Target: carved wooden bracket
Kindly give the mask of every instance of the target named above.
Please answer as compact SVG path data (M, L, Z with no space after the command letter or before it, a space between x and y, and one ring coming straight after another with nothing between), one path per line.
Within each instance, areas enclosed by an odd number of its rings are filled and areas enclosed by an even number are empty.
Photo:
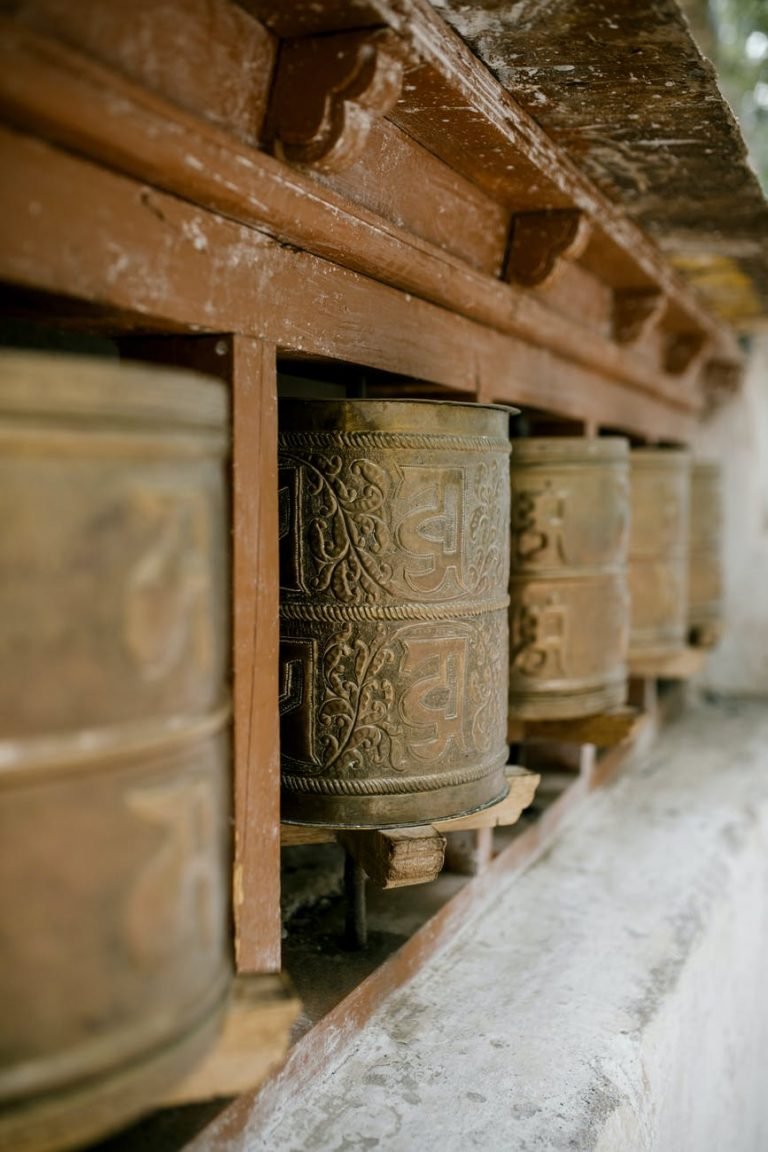
M665 354L665 372L674 375L680 375L690 368L694 361L703 357L709 343L708 337L703 332L695 332L681 333L671 334L667 342Z
M612 323L613 336L618 343L625 344L636 342L658 322L666 308L666 298L662 292L654 288L647 289L616 289L613 294Z
M706 404L709 409L714 409L737 390L740 384L742 375L742 366L731 361L712 359L705 364L701 378Z
M373 118L386 115L400 96L403 73L403 52L397 37L387 30L368 31L286 40L281 46L269 117L270 132L276 154L288 161L330 171L339 170L353 163L363 152Z
M511 224L510 237L505 273L506 281L519 283L527 287L541 286L550 281L556 273L562 260L575 260L584 250L589 239L591 230L589 220L583 212L574 209L523 213L513 216Z

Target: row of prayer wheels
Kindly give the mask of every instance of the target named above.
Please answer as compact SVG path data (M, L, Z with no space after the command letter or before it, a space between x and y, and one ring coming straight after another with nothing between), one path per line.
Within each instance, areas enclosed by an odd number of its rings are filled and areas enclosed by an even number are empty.
M189 374L63 357L5 353L0 358L0 571L0 1148L52 1152L95 1138L147 1110L209 1047L220 1025L231 984L229 904L230 715L228 686L230 639L226 459L229 436L226 392L219 383ZM486 807L504 796L507 716L572 715L599 710L623 700L627 633L628 450L624 440L515 441L510 472L509 411L498 407L407 401L285 403L280 436L281 730L285 817L334 826L382 826L421 823ZM634 455L629 582L633 601L632 644L672 648L684 642L688 458L678 452ZM698 568L716 565L717 535L709 511L695 541L696 628L712 630L717 620L717 585ZM702 508L713 499L709 472Z
M620 437L508 439L509 408L415 400L284 401L280 412L281 730L283 820L339 827L381 827L425 823L479 810L504 797L507 719L567 719L597 714L625 702L628 671L679 653L691 633L702 644L716 641L720 617L719 500L717 468L693 464L683 449L631 448Z

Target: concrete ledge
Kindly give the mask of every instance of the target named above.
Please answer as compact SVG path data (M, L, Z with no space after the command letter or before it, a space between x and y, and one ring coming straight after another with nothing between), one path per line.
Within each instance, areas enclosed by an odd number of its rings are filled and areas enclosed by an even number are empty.
M270 1115L238 1133L208 1130L207 1147L256 1152L455 1150L593 1150L619 1152L761 1152L768 1148L768 855L768 703L699 708L666 732L651 755L577 812L553 849L524 875L504 879L451 942L406 987L395 993L302 1096L277 1100Z

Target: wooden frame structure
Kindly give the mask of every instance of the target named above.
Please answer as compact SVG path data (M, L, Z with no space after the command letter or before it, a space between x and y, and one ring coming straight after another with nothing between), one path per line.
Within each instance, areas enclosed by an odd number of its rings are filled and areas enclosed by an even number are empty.
M686 442L712 391L737 379L741 360L734 334L706 310L641 231L550 140L424 0L371 0L274 3L269 0L178 0L173 3L21 0L4 6L0 47L0 281L5 314L111 337L124 356L196 367L226 379L232 394L234 777L235 834L233 880L237 967L241 973L272 973L280 968L276 383L279 358L319 360L373 370L391 394L441 390L481 401L507 401L574 422L592 436L607 427L643 441Z

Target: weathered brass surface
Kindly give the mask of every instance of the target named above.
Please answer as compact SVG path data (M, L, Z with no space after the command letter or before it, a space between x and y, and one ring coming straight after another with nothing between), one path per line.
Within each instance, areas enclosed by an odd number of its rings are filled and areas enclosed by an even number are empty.
M721 543L722 519L721 470L715 462L696 462L691 465L690 539L688 575L689 609L688 618L690 641L698 647L711 647L717 645L722 633L722 560Z
M509 698L510 717L529 719L559 719L594 714L624 702L626 691L626 656L629 612L627 582L628 494L628 441L621 439L530 438L513 441L511 467L510 687Z
M423 823L476 810L505 796L509 477L508 410L488 406L419 401L370 401L284 402L280 411L281 726L284 820L344 827L382 827Z
M94 1139L149 1109L214 1040L231 980L227 937L229 709L225 687L228 624L225 503L226 397L217 383L193 376L68 357L4 354L0 364L0 675L0 1147L26 1152L67 1148Z
M631 478L630 583L631 617L629 661L631 668L634 657L647 662L648 658L667 656L685 647L687 636L687 586L689 507L689 454L684 450L643 448L631 452Z

